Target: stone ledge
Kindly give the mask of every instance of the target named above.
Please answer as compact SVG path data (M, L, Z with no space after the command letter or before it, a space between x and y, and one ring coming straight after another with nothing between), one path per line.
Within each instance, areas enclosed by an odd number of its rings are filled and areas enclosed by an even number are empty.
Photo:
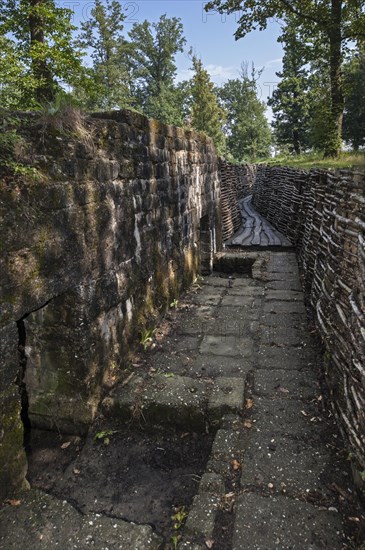
M146 424L171 426L183 429L194 429L200 431L204 431L209 423L219 424L223 415L227 413L237 414L243 410L244 382L241 378L230 378L222 377L218 378L212 383L187 377L173 375L169 377L162 375L158 375L147 381L140 377L136 378L127 386L117 388L112 396L104 399L103 404L103 413L109 417L115 417L126 421L141 418Z

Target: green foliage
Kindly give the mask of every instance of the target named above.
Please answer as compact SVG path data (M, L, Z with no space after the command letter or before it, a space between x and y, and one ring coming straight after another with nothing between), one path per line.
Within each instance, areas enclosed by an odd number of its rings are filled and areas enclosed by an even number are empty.
M76 91L76 95L88 109L110 109L130 107L134 103L131 94L130 69L127 60L127 56L130 50L130 45L123 36L124 22L125 18L121 4L115 0L106 0L106 4L100 0L94 0L94 5L91 11L89 20L81 23L81 32L77 42L79 47L89 52L93 62L93 67L88 70L86 79L82 81Z
M337 169L357 167L364 171L365 167L365 153L346 153L342 152L337 158L323 158L323 152L317 152L315 153L311 153L296 155L282 155L266 159L261 162L272 166L276 165L287 166L300 169L310 169L314 168L333 169Z
M173 535L171 538L171 540L173 547L174 550L177 550L179 542L181 539L181 535Z
M197 130L205 133L212 138L218 153L222 155L225 150L225 138L222 129L225 122L226 116L224 109L219 106L218 99L208 73L203 67L202 61L193 55L193 63L194 75L191 81L191 94L192 98L191 113L191 125Z
M5 162L14 159L16 154L16 150L17 146L19 146L21 139L18 135L15 129L5 130L0 133L0 158L1 162Z
M227 120L225 125L225 129L227 136L227 145L228 151L236 162L250 161L268 156L270 152L271 138L271 133L268 122L265 116L265 105L257 98L256 75L253 67L251 78L248 76L247 67L243 66L240 79L230 80L218 89L218 95L227 114Z
M344 91L341 74L341 69L346 45L352 41L365 41L365 0L354 0L346 3L339 0L307 0L291 2L284 0L254 0L247 2L238 2L234 0L213 0L206 5L206 9L217 8L222 12L240 11L239 23L235 34L236 38L241 38L251 31L257 29L262 30L266 28L269 20L274 17L293 20L302 41L311 44L312 60L316 59L325 49L327 57L326 61L330 69L330 118L328 123L326 140L323 145L326 156L335 156L339 154L342 132L342 120L344 105Z
M174 529L177 530L181 529L188 514L184 506L180 507L176 512L171 518L174 522Z
M175 298L170 304L170 308L177 308L178 306L179 301Z
M183 28L179 18L168 18L163 14L156 23L151 23L146 20L141 23L134 24L129 34L131 40L129 56L129 63L132 71L133 83L133 92L139 106L146 115L170 124L182 125L182 114L179 105L181 101L178 90L174 85L174 78L176 74L176 68L175 57L178 52L182 52L186 41L183 35Z
M344 139L351 144L356 152L360 147L365 146L365 49L353 54L344 67L345 97L344 130Z
M283 71L276 74L281 80L267 104L272 107L274 115L273 125L276 143L280 146L299 154L307 149L309 144L309 110L310 106L309 97L309 91L308 68L305 64L308 54L308 48L301 40L297 33L294 24L289 21L280 39L284 44Z
M170 87L162 85L159 93L150 95L146 97L144 105L144 112L149 116L167 124L178 126L183 126L183 98L180 93L178 88L171 86Z
M26 164L21 160L25 153L26 147L24 140L17 132L17 128L20 123L19 119L16 117L11 117L3 115L0 126L0 175L7 176L25 178L32 181L40 180L42 177L39 171L29 163Z
M29 96L34 96L34 91L36 87L36 80L29 72L27 65L19 58L17 46L16 42L1 34L1 22L0 25L0 49L2 54L0 68L0 103L3 109L14 110L20 108L26 108L32 103L29 103Z
M156 330L156 328L152 328L154 329L147 329L142 331L141 333L141 337L140 342L145 350L147 350L151 345L153 341L153 336Z
M93 442L98 442L103 441L104 446L108 446L110 443L110 437L116 433L118 432L115 430L102 430L104 431L97 432L94 436L93 440L95 441Z
M9 107L28 108L34 107L36 101L49 100L53 98L61 82L72 85L82 76L81 55L74 47L72 33L75 28L71 23L72 11L67 9L56 7L54 0L5 0L0 7L0 35L5 69L0 69L0 83L5 89L5 94L10 96L7 102Z

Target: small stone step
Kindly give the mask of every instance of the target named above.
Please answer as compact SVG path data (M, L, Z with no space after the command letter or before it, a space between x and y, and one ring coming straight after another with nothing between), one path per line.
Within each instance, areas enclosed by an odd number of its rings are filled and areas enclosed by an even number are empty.
M160 550L162 543L162 539L154 533L150 525L137 525L117 518L113 518L94 513L82 514L67 502L37 490L33 489L29 492L17 495L18 506L7 506L0 511L1 528L0 533L0 547L9 550L17 550L24 547L36 550L48 548L81 549L92 548L96 550L152 550ZM16 522L17 528L13 529Z
M188 377L175 375L156 375L151 379L135 378L129 385L117 387L112 396L106 398L103 403L103 409L105 414L110 417L115 417L125 420L141 420L147 424L171 426L183 429L193 429L199 431L204 431L207 423L213 422L218 425L222 415L230 413L241 413L243 409L244 395L244 380L240 378L219 377L215 381L199 380Z
M254 493L248 493L238 497L235 509L236 515L233 538L232 550L274 550L307 549L317 550L324 549L339 550L344 547L339 534L343 529L341 518L337 512L325 510L308 503L282 496L269 496L265 497Z

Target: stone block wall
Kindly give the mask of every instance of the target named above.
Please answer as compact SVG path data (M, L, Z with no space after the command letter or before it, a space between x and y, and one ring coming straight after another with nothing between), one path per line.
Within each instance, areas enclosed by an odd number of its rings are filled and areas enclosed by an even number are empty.
M217 159L212 141L204 135L164 125L129 111L97 114L87 120L88 138L79 139L42 127L32 115L24 115L23 134L25 154L39 172L37 178L4 176L0 181L1 256L0 261L0 498L23 483L26 469L21 418L35 426L77 433L85 431L94 417L103 389L115 370L127 362L130 343L139 339L141 331L152 326L158 317L178 294L192 282L201 269L210 269L211 257L221 243L220 190Z
M258 165L252 190L254 207L262 214L296 246L306 295L314 310L319 333L327 349L325 356L326 378L334 411L343 432L361 469L365 471L365 173L354 170L331 171L325 170L304 171L289 168ZM222 197L226 194L222 178ZM246 174L246 166L242 166L242 173Z

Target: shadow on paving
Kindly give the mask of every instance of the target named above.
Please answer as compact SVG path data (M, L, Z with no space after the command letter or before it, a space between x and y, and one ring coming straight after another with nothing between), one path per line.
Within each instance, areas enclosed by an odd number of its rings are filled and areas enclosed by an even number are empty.
M33 430L29 463L29 479L34 489L26 495L17 496L0 510L0 547L18 548L23 536L34 549L49 547L137 550L187 549L194 550L275 550L280 549L341 550L358 548L364 537L364 515L352 487L349 462L327 404L326 394L321 384L321 348L308 327L295 253L267 252L232 252L219 255L214 275L198 281L160 323L149 349L132 355L127 369L118 372L101 406L99 416L86 439Z

